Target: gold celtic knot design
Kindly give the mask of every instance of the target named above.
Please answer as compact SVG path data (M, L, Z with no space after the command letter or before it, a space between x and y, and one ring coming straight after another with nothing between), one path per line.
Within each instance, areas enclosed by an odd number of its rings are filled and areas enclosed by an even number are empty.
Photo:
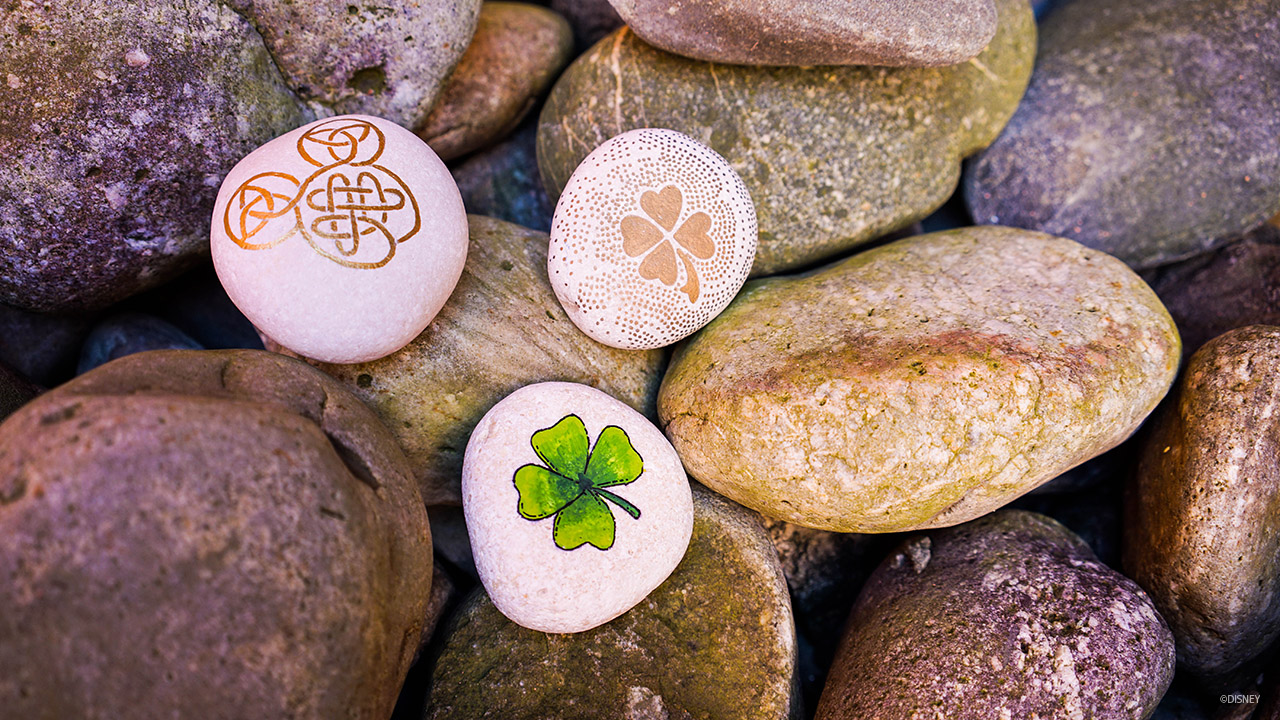
M297 140L297 153L317 169L301 181L284 172L269 171L255 175L240 185L228 202L223 216L226 233L238 246L250 250L268 249L300 234L318 254L345 267L365 269L383 267L395 256L396 246L414 236L422 226L418 205L407 185L396 173L377 163L385 148L385 135L371 122L349 118L336 118L312 127ZM293 227L280 233L265 233L264 229L292 221Z

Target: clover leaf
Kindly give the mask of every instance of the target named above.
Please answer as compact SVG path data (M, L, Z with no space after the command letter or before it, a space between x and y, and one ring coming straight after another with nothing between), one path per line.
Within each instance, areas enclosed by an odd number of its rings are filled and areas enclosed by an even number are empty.
M606 500L611 502L636 519L642 514L639 508L606 488L630 484L643 473L643 461L623 429L613 425L605 427L597 438L594 448L590 448L587 428L578 416L569 414L551 427L536 431L531 438L531 446L545 465L527 464L517 469L513 481L519 493L518 512L524 518L535 521L554 516L553 540L560 549L573 550L588 543L601 550L609 550L615 542L616 522Z

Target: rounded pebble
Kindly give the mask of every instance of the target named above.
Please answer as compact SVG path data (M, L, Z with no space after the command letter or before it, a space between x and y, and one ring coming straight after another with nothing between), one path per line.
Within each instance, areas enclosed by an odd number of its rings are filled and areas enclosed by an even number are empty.
M683 133L662 129L637 129L615 136L595 149L573 172L557 204L552 222L548 270L555 293L574 323L593 339L610 346L629 349L651 349L674 343L705 325L728 305L745 281L754 260L757 241L757 220L754 206L742 180L722 156Z
M662 433L638 412L603 392L574 383L551 382L524 386L501 401L488 412L474 430L464 458L462 486L464 512L479 578L496 607L516 624L535 630L559 633L578 632L602 625L635 606L671 574L687 550L693 527L692 495L681 461Z
M351 115L324 119L292 131L255 150L230 172L221 187L213 215L211 245L216 272L234 303L265 335L299 354L325 362L348 363L367 361L391 354L422 332L449 297L461 274L468 246L467 220L459 192L443 162L414 134L388 121L366 116Z

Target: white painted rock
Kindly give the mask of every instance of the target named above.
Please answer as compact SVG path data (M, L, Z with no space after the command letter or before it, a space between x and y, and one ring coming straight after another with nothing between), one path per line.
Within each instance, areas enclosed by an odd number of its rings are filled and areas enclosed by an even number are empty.
M211 249L218 276L236 306L266 335L301 355L330 363L352 363L372 360L394 352L422 332L449 297L461 274L468 245L467 220L459 192L445 165L419 137L391 122L370 116L350 115L320 120L276 138L242 159L223 180L212 217Z
M462 483L463 507L476 566L482 583L497 608L518 625L546 632L577 632L596 627L626 612L666 579L682 559L692 534L693 513L690 487L679 458L662 433L638 412L601 391L577 383L548 382L523 387L496 404L476 426L465 452Z
M754 206L741 178L719 154L682 133L664 129L636 129L611 138L594 150L573 172L557 204L551 226L548 268L551 285L571 319L585 334L606 345L629 349L647 349L665 346L686 337L710 321L727 306L744 283L751 268L757 244L757 221Z

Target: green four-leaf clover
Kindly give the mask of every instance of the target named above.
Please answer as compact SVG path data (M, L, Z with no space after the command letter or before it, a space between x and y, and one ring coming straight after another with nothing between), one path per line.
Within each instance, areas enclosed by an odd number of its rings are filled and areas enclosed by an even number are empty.
M589 437L583 421L570 413L553 426L536 432L530 437L533 449L546 466L527 464L517 469L513 480L519 494L518 513L528 520L541 520L554 515L553 540L560 549L572 550L588 543L601 550L609 550L614 543L616 526L612 512L605 500L612 502L638 520L642 511L606 488L633 483L643 473L643 461L623 429L612 425L605 427L598 436L594 448L589 448Z

